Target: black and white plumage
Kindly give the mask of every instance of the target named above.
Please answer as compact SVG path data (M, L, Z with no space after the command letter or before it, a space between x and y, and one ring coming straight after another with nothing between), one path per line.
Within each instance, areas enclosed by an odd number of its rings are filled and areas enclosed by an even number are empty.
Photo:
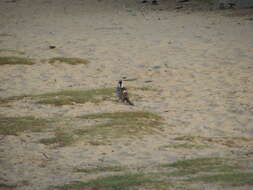
M122 93L122 100L124 103L128 103L130 105L135 105L130 101L127 90L124 86L122 89L123 90Z
M123 84L122 80L119 80L116 90L116 95L120 101L121 99L122 101L122 92Z
M156 0L152 0L152 5L158 5L158 1ZM142 3L148 3L148 0L143 0Z
M116 94L120 102L121 101L125 103L128 103L130 105L135 105L130 101L127 90L123 85L123 83L121 79L118 83L116 90Z

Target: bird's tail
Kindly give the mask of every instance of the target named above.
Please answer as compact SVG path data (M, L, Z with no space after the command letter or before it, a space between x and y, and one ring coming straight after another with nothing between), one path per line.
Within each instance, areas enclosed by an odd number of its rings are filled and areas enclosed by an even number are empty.
M128 99L130 98L126 98L126 101L128 104L133 106L134 104Z

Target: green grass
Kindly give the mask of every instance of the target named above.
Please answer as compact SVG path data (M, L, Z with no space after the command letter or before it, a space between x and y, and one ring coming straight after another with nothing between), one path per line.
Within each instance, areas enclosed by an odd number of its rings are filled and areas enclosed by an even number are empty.
M52 93L48 93L36 96L42 99L37 103L44 104L49 104L57 106L66 105L70 105L74 103L80 103L92 102L97 103L101 101L105 100L111 97L115 93L115 89L111 88L103 88L103 89L83 90L68 90Z
M55 132L55 137L42 139L38 142L45 144L45 145L56 144L63 146L73 145L76 142L83 142L89 144L99 146L97 145L105 144L112 141L113 139L120 138L127 136L130 137L139 136L152 133L157 132L158 128L157 128L161 123L162 118L158 115L148 112L126 112L104 113L93 114L85 115L75 119L81 120L86 119L101 119L97 124L84 126L81 128L66 128L62 127L60 131L58 128Z
M129 89L139 90L144 91L155 91L158 90L154 88L149 86L137 87L131 87L130 85Z
M197 136L192 136L188 135L190 136L180 136L175 138L174 140L183 141L191 141L192 142L197 140L200 138Z
M252 141L252 138L245 137L241 136L221 137L212 137L196 136L192 136L188 135L190 136L181 136L174 138L174 140L181 141L189 141L194 143L202 141L205 141L209 143L215 143L224 145L229 146L229 147L234 146L241 143L246 142Z
M240 168L238 165L232 164L230 163L228 159L220 158L199 158L195 159L183 160L170 164L164 165L162 166L171 167L177 168L177 170L169 174L171 177L171 175L178 176L190 175L197 174L201 172L230 172Z
M0 189L3 190L10 190L18 188L17 187L17 185L12 185L1 183L0 184Z
M9 103L13 101L17 101L23 99L27 97L32 97L32 95L21 95L19 96L15 96L4 98L0 98L0 104L5 104Z
M31 60L32 59L21 57L11 56L7 56L5 57L0 57L0 65L14 65L18 64L21 65L19 64L28 65L32 65L36 63Z
M0 33L0 37L9 37L13 35L6 33Z
M24 98L29 98L33 99L38 100L37 103L44 104L48 104L58 106L67 105L71 105L75 103L80 103L92 102L97 103L104 100L108 99L114 95L115 91L115 89L111 88L100 88L102 89L82 90L66 90L57 92L41 94L37 95L28 95L16 96L5 98L1 98L0 100L0 104L5 104L14 101L20 100Z
M76 138L75 139L73 135L66 132L61 129L56 129L55 132L55 137L49 138L40 139L39 142L46 145L56 144L60 146L61 147L72 145L77 139Z
M95 138L97 137L101 139L118 138L125 136L131 136L135 135L148 134L154 132L157 127L162 124L162 119L159 115L148 112L139 111L135 112L127 112L101 113L85 115L79 118L86 119L108 119L103 122L103 121L95 125L93 125L86 129L80 129L76 131L76 134L81 134L85 136L89 139L90 137Z
M0 120L0 134L3 135L17 135L22 132L26 131L35 132L40 132L44 129L47 128L48 124L52 121L49 121L45 119L39 119L31 116L29 117L2 117L1 115Z
M252 171L251 173L233 172L229 173L227 173L208 175L203 175L191 178L190 177L190 181L202 181L210 183L218 183L216 182L226 183L232 185L240 186L241 185L253 185L253 175Z
M6 104L10 102L15 101L21 100L25 98L30 98L38 101L36 103L54 105L54 106L71 105L77 103L82 104L88 102L98 103L102 101L110 99L110 98L115 96L115 88L99 88L101 89L80 90L63 90L63 91L47 93L35 95L26 95L14 96L6 98L0 98L0 104ZM132 97L137 96L139 95L133 95L134 96Z
M143 118L155 120L159 120L162 118L158 115L150 112L136 111L138 112L110 112L102 113L90 114L82 116L79 118L86 119L120 119Z
M0 53L11 53L23 55L25 54L25 52L16 50L8 49L0 49Z
M95 167L81 168L82 169L78 168L74 169L74 172L83 173L92 173L107 172L117 172L124 171L128 168L121 166L97 166L99 167Z
M150 186L155 185L159 183L159 181L152 176L148 176L143 174L123 174L119 175L112 175L104 177L100 177L96 179L85 182L73 182L72 184L68 184L61 186L55 187L56 189L61 190L74 190L72 189L79 190L89 189L98 190L129 190L134 189L139 186Z
M183 143L179 144L173 144L166 146L169 147L174 148L178 148L193 149L193 148L198 149L207 148L208 146L209 145L198 144L186 143Z
M82 64L88 64L89 62L88 60L80 58L76 58L64 57L57 57L49 59L49 63L57 63L57 62L61 63L65 63L73 65Z

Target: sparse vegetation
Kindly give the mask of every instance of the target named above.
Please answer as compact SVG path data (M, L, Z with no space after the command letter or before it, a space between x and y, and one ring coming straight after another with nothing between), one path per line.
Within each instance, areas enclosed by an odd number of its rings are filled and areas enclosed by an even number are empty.
M0 37L9 37L13 35L6 33L0 33Z
M200 144L186 143L183 143L179 144L172 144L167 146L167 147L176 148L180 148L191 149L193 148L198 149L207 148L208 146L209 145Z
M71 90L63 91L52 93L48 93L36 96L37 97L41 99L38 103L45 104L49 104L57 106L65 105L69 105L75 103L80 103L93 102L97 103L103 100L110 98L113 94L115 90L111 88L101 88L103 89L83 90Z
M16 50L8 49L0 49L0 53L11 53L23 55L25 54L25 52Z
M85 119L106 119L104 118L111 119L124 119L139 118L143 118L156 120L160 120L162 118L158 115L150 112L146 112L140 111L138 112L113 112L101 113L85 115L80 117L80 118Z
M205 142L205 144L211 144L209 143L218 144L224 145L229 147L240 146L240 143L243 143L248 142L253 140L250 138L240 136L228 137L213 137L195 136L180 136L175 138L174 139L174 140L181 141L187 141L191 142L195 144L198 143ZM208 145L204 145L202 146L206 146Z
M50 93L41 94L37 95L28 95L16 96L5 98L0 98L0 104L5 104L10 102L13 101L22 100L20 99L26 98L39 99L37 103L44 104L49 104L57 106L66 105L70 105L76 103L81 103L92 102L97 103L104 100L109 99L114 94L115 90L112 88L102 88L102 89L82 90L68 90Z
M197 136L180 136L178 137L177 137L173 140L184 141L191 141L192 142L197 140L200 138Z
M1 183L0 184L0 189L3 190L1 189L5 190L9 190L16 189L17 185L12 185Z
M6 104L13 101L17 101L27 97L32 97L32 95L21 95L19 96L15 96L4 98L0 98L0 104Z
M51 121L44 119L39 119L31 116L29 117L5 117L1 116L0 119L0 134L3 135L17 135L22 132L27 131L35 132L39 132L46 128Z
M144 91L156 91L156 89L150 86L145 86L141 87L129 87L129 89L139 90Z
M150 176L142 174L122 174L120 175L113 175L104 177L100 177L96 179L85 182L75 182L71 184L67 184L62 186L55 187L56 189L61 190L69 190L73 189L77 190L86 189L93 189L114 190L129 190L139 186L150 186L154 185L159 184L159 180L156 179L152 176Z
M92 173L107 172L117 172L124 171L128 168L121 166L96 166L98 167L93 167L83 168L79 169L81 168L76 168L75 167L74 172Z
M94 145L98 145L105 144L113 139L122 137L127 136L132 136L148 134L157 131L156 128L157 126L161 125L162 118L158 115L148 112L143 112L124 112L106 113L102 113L86 115L76 118L79 119L100 119L100 122L98 124L86 126L81 128L61 128L61 130L57 129L55 132L55 137L42 139L38 142L48 145L53 144L58 144L61 146L66 146L71 145L77 141L82 141Z
M32 59L21 57L12 56L8 56L6 57L0 57L0 65L14 65L19 64L28 65L32 65L36 63L31 60Z
M176 169L179 169L169 174L170 175L177 176L181 176L197 174L203 172L230 172L240 168L239 166L235 164L231 164L228 159L222 158L198 158L196 159L184 160L175 162L175 163L170 164L166 165L163 166L178 168Z
M75 139L73 135L66 132L60 129L56 129L58 130L55 130L55 137L49 138L45 138L40 140L39 142L46 145L55 144L59 145L60 146L67 146L72 144L78 139Z
M82 64L88 64L89 62L88 60L80 58L76 58L62 57L57 57L49 59L49 63L57 63L57 62L61 63L65 63L73 65Z
M94 125L91 126L86 129L80 129L76 131L76 134L81 134L85 136L86 136L86 138L92 137L92 138L96 137L103 138L109 138L107 137L117 138L128 135L134 135L150 133L154 132L157 126L161 125L163 123L161 122L162 118L160 116L153 113L140 111L138 112L128 112L102 113L85 115L79 118L86 119L107 119L107 120L101 123Z
M229 173L216 174L208 175L203 175L191 178L189 179L192 181L202 181L212 183L216 183L218 182L225 183L233 185L253 185L253 173L252 173L233 172Z

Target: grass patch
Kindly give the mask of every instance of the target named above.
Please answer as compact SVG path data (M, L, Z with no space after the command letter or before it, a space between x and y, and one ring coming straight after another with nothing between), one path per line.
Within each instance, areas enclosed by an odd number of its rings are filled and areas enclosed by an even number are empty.
M11 53L23 55L25 54L25 52L16 50L8 49L0 49L0 53L6 53L4 52L9 53Z
M21 96L14 96L6 98L0 98L0 104L6 104L10 102L20 100L26 97L29 97L29 95L23 95Z
M134 135L151 133L155 131L156 127L162 124L161 120L163 119L160 116L153 113L140 111L138 112L127 112L101 113L85 115L79 118L86 119L106 119L105 121L91 126L86 129L80 129L75 131L75 134L80 134L84 136L88 139L93 138L105 139L114 138L119 138L128 135Z
M48 124L52 121L50 121L43 119L39 119L31 116L29 117L0 117L0 134L3 135L17 135L22 132L26 131L35 132L40 132L48 126Z
M0 65L14 65L18 64L21 65L19 64L27 65L31 65L35 64L31 59L22 57L10 56L6 56L8 57L0 57Z
M80 58L76 58L62 57L57 57L49 59L49 63L53 63L51 64L59 62L61 63L65 63L73 65L82 64L88 64L89 62L88 60Z
M194 148L197 149L207 148L208 146L207 145L199 144L193 144L187 143L183 143L181 144L176 144L168 145L167 147L175 148L179 148L192 149Z
M174 140L181 141L188 141L194 143L198 142L202 142L204 141L210 143L215 143L224 145L230 147L236 146L240 146L240 142L241 143L252 141L252 138L249 138L241 136L222 137L213 137L195 136L181 136L174 138Z
M182 136L174 138L174 140L183 141L189 141L193 142L199 139L199 137L197 136Z
M0 33L0 37L9 37L13 35L6 33Z
M192 181L202 181L211 183L215 183L220 182L229 184L234 185L253 185L253 173L231 172L233 173L228 173L209 175L204 175L191 178L189 179Z
M95 167L91 168L92 167L87 168L83 168L79 169L79 168L74 169L74 172L83 173L92 173L107 172L117 172L124 171L128 168L121 166L97 166L99 167Z
M159 183L159 181L155 179L151 176L149 176L142 174L123 174L121 175L113 175L104 177L100 177L96 179L85 182L74 182L74 183L56 187L56 189L61 190L69 190L73 189L78 190L89 189L114 190L128 190L136 188L134 187L142 186L151 185L149 186L155 185Z
M132 136L143 135L148 134L156 132L160 129L155 127L161 125L162 118L155 114L147 112L118 112L114 113L103 113L86 115L81 117L75 118L79 120L88 119L100 119L99 123L92 125L84 126L81 128L72 128L72 127L57 129L55 132L55 137L42 139L38 142L48 145L53 144L58 144L61 146L66 146L71 145L78 141L82 142L96 146L103 145L109 142L113 139L119 138L127 136L134 137Z
M77 139L76 137L75 139L73 135L66 132L62 130L58 129L55 132L55 137L49 138L45 138L40 140L39 142L46 145L57 144L61 147L66 146L72 145Z
M233 164L229 163L229 160L224 158L196 158L198 159L194 159L184 160L178 161L174 163L165 165L164 166L174 167L178 169L178 170L169 174L170 176L173 175L178 176L191 175L196 174L202 172L231 172L235 170L241 168L237 165L231 165Z
M150 86L136 87L130 86L129 89L137 90L146 91L156 91L158 90Z
M92 102L97 103L99 102L107 99L114 95L115 91L115 89L111 88L103 88L103 89L83 90L69 90L52 93L48 93L35 96L41 99L38 103L43 104L49 104L57 106L66 105L70 105L74 103L81 103Z
M143 118L156 120L160 120L162 118L158 115L150 112L146 112L141 111L137 112L112 112L102 113L90 114L82 116L79 118L86 119L119 119Z
M17 185L12 185L1 183L0 184L0 189L7 190L9 190L16 189Z
M5 98L0 98L0 104L5 104L10 102L13 101L21 100L21 99L25 98L40 99L36 102L38 103L43 104L48 104L57 106L66 105L71 105L75 103L81 103L92 102L97 103L104 100L111 98L114 94L115 93L115 89L111 88L102 88L102 89L82 90L68 90L50 93L48 93L37 95L28 95L16 96Z
M115 96L115 88L99 88L101 89L81 90L65 90L57 92L47 93L36 95L26 95L14 96L6 98L0 98L0 104L6 104L10 102L15 101L21 100L25 98L38 99L37 103L44 104L48 104L56 106L69 105L71 105L77 103L81 104L84 103L89 102L98 103L102 101L110 99L110 98Z

